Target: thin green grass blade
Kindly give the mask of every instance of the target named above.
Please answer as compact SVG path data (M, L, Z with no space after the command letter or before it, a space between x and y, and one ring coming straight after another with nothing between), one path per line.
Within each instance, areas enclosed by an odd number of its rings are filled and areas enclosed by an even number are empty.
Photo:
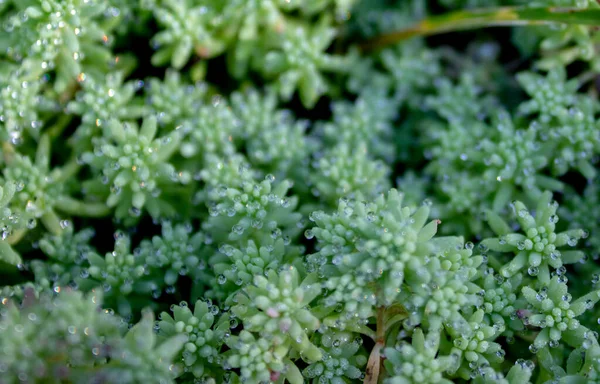
M514 26L560 24L568 24L600 26L600 9L595 8L589 9L582 9L551 7L501 7L499 8L472 10L462 10L428 18L411 27L379 36L362 44L363 50L368 51L376 50L418 36L426 36L456 31L496 26Z

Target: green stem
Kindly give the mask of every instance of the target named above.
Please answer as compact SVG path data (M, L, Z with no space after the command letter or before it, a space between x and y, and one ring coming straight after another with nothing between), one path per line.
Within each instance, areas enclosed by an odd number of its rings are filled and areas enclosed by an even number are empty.
M57 202L55 206L58 209L63 212L74 216L93 217L103 217L108 215L112 210L103 203L89 203L80 201L67 196L62 196Z
M72 116L70 115L64 114L66 115L63 115L49 128L47 132L48 136L52 139L54 139L60 136L64 130L72 120Z
M558 23L596 26L600 24L600 9L586 9L551 7L501 7L497 8L472 10L462 10L428 18L411 27L379 36L361 45L365 51L376 50L418 36L426 36L455 31L474 29L483 27L500 26L545 25Z
M61 169L60 175L57 179L58 182L65 182L69 179L75 176L81 167L81 165L79 165L75 159L70 159Z

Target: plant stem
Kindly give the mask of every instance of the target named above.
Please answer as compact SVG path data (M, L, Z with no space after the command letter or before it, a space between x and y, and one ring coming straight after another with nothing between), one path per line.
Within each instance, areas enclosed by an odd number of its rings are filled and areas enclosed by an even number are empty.
M54 139L60 136L64 130L72 120L72 116L65 114L60 117L48 130L48 134L50 138Z
M79 201L68 196L61 196L55 205L57 209L65 213L75 216L77 215L85 217L94 217L94 218L106 216L111 213L111 208L107 207L105 203L95 203Z
M74 159L70 159L61 169L60 175L57 179L57 181L61 182L65 182L69 179L75 177L75 176L81 167L82 166L76 162L78 161Z
M375 339L376 343L372 350L368 360L365 377L363 383L366 384L378 384L381 365L381 351L384 347L385 326L384 321L386 307L377 307L376 330L376 337Z
M361 45L362 49L368 51L376 50L418 36L426 36L455 31L494 26L546 25L556 23L586 25L596 26L600 25L600 9L587 9L552 7L501 7L497 8L473 10L462 10L428 18L411 27L379 36Z

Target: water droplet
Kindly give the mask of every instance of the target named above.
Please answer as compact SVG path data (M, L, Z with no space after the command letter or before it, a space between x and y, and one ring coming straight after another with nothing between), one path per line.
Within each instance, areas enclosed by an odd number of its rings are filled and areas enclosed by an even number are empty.
M525 209L520 209L518 213L519 217L523 218L525 217L530 213Z
M271 233L271 237L274 239L276 239L282 235L282 233L280 229L279 228L275 228Z

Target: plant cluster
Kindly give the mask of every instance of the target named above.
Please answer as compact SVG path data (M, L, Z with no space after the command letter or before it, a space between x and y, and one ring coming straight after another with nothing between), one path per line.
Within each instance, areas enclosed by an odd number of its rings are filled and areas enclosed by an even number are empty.
M0 383L345 384L466 383L571 384L600 382L600 265L600 117L598 44L600 5L594 1L364 0L0 0Z

